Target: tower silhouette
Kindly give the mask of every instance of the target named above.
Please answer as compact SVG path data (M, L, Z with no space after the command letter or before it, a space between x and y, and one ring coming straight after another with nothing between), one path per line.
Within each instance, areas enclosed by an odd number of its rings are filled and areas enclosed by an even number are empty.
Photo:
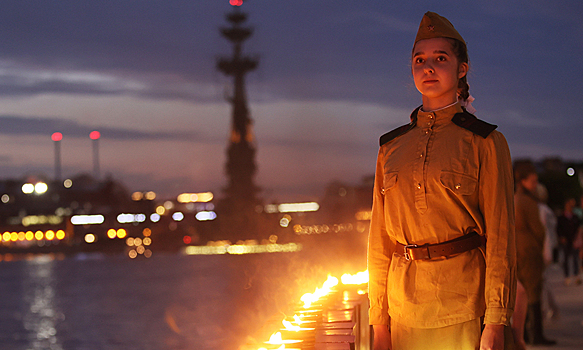
M224 197L218 208L224 224L220 225L234 234L233 228L239 232L248 234L256 229L255 208L259 203L257 196L259 189L254 182L254 178L257 168L255 161L255 143L245 89L245 75L256 68L258 64L258 59L243 55L242 50L243 42L252 35L253 29L242 26L248 17L235 5L233 11L225 16L231 26L220 28L221 34L233 44L233 54L229 57L220 57L217 62L217 68L227 76L233 77L233 89L227 99L232 106L232 119L231 130L227 152L227 160L225 169L228 180L227 185L224 190Z

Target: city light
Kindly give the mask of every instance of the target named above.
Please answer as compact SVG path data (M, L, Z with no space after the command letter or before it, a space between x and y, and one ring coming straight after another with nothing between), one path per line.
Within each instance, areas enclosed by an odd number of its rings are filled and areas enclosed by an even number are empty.
M571 167L570 166L567 170L567 175L570 176L574 176L575 174L575 169Z
M114 229L109 229L107 232L107 234L108 238L113 239L117 236L117 231Z
M337 233L344 232L350 232L354 230L354 226L350 223L348 224L321 225L294 225L293 228L294 232L299 235L323 234L331 232Z
M290 215L286 214L281 218L279 223L281 227L285 227L284 228L288 227L291 220L292 219Z
M10 196L7 194L3 194L0 199L2 202L3 203L8 203L10 200Z
M57 142L62 140L63 138L63 137L62 133L58 132L54 132L56 133L53 133L51 137L52 141L53 141Z
M286 244L266 244L260 245L256 244L242 245L244 244L230 245L226 244L217 246L189 246L185 248L185 254L190 255L218 255L229 254L238 255L247 254L270 253L293 252L297 252L302 250L302 245L295 243L288 243Z
M34 186L34 192L36 192L38 194L42 194L46 193L48 189L48 185L46 183L40 182Z
M61 230L58 230L56 233L56 237L58 240L62 240L64 239L66 235L65 231Z
M371 220L372 215L372 211L370 210L360 210L362 211L358 211L355 215L356 220L363 221Z
M319 207L318 203L314 202L309 202L305 203L287 203L281 204L277 207L280 213L299 212L311 212L316 211L320 208Z
M144 214L122 214L124 213L117 215L117 221L122 224L127 223L140 223L145 221L146 219L146 215Z
M71 223L74 225L86 225L97 224L101 224L103 223L105 219L103 215L76 215L71 217Z
M22 192L25 194L32 194L34 192L35 188L35 186L31 183L24 183L22 187Z
M202 203L210 202L214 197L213 193L211 192L205 192L203 193L185 193L181 194L177 197L177 201L180 203L185 203L204 202Z
M71 179L68 179L64 180L63 184L65 188L71 188L73 184L72 180Z
M89 135L90 139L94 140L98 140L100 137L101 136L99 131L92 131Z
M84 236L85 242L90 244L95 242L96 240L96 236L94 234L90 233L89 233Z
M54 231L50 230L48 230L45 234L46 239L49 240L53 240L55 238L55 234Z
M213 211L201 211L196 214L195 217L198 221L208 221L216 219L217 216L215 212Z
M122 239L126 237L127 235L127 231L125 229L121 228L117 230L116 233L117 238Z
M49 216L43 215L38 216L36 215L30 215L22 218L22 225L26 227L32 225L40 225L47 224L56 225L60 224L63 220L63 218L59 216L55 215L47 215Z
M40 195L46 193L48 189L48 185L46 183L42 182L35 183L37 184L27 183L23 184L21 189L24 194L30 194L35 193Z
M176 212L172 214L172 217L174 221L182 221L184 218L184 214L181 212Z
M156 213L154 213L150 215L150 220L155 223L159 221L161 217L160 218L160 214Z

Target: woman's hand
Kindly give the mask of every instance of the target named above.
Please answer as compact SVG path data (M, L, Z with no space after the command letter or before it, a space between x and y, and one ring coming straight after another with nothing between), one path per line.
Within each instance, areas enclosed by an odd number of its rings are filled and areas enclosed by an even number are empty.
M373 325L374 340L373 341L373 350L392 350L391 341L391 335L387 325Z
M486 324L484 329L482 333L480 345L480 350L504 350L504 325L500 325Z

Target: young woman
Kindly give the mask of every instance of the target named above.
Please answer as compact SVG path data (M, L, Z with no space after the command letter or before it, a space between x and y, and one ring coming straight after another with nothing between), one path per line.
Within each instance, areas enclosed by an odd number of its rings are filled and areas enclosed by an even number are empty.
M422 19L412 52L412 72L415 85L422 96L422 105L411 113L411 122L382 136L377 162L368 253L370 321L374 328L374 350L457 349L504 349L505 329L513 313L516 285L514 229L513 179L510 155L505 138L492 125L478 119L463 108L462 104L470 99L466 77L469 66L466 45L462 37L448 20L432 12L427 12Z

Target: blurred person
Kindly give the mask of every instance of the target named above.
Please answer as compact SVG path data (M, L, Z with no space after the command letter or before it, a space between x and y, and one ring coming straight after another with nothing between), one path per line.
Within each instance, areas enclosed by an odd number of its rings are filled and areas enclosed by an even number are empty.
M578 205L573 208L573 213L579 217L579 219L583 220L583 195L581 195L579 199L579 201Z
M376 167L368 256L370 315L369 320L373 327L375 350L458 349L503 349L513 343L509 325L514 306L516 286L513 192L510 153L504 136L492 125L478 119L469 112L471 99L466 77L469 66L465 41L449 21L433 12L427 12L422 18L412 52L412 72L415 85L422 96L422 105L414 110L410 117L411 122L382 136Z
M554 212L547 204L548 198L548 192L545 186L538 182L536 189L536 196L539 201L538 205L541 223L545 229L545 238L543 246L543 258L545 265L545 272L554 261L554 253L558 246L558 239L556 231L557 222L557 218ZM543 276L543 309L547 306L546 314L554 319L558 317L559 313L559 309L552 290Z
M579 270L580 266L579 257L579 250L581 247L581 234L580 230L581 224L581 220L578 216L574 214L573 209L575 208L576 202L575 198L569 198L565 201L562 214L558 217L557 224L557 233L563 254L563 269L565 277L565 284L569 285L573 282L577 284L581 284L581 280L579 276ZM573 280L571 277L571 271L570 266L572 266L572 272Z
M516 302L516 311L513 318L512 327L515 338L515 343L518 349L525 349L524 336L525 330L528 343L540 345L555 345L555 341L545 338L543 334L543 323L541 301L543 286L543 277L544 267L543 250L545 238L545 229L540 219L538 200L536 193L538 178L534 164L528 160L514 162L515 196L515 220L517 271L519 284Z

